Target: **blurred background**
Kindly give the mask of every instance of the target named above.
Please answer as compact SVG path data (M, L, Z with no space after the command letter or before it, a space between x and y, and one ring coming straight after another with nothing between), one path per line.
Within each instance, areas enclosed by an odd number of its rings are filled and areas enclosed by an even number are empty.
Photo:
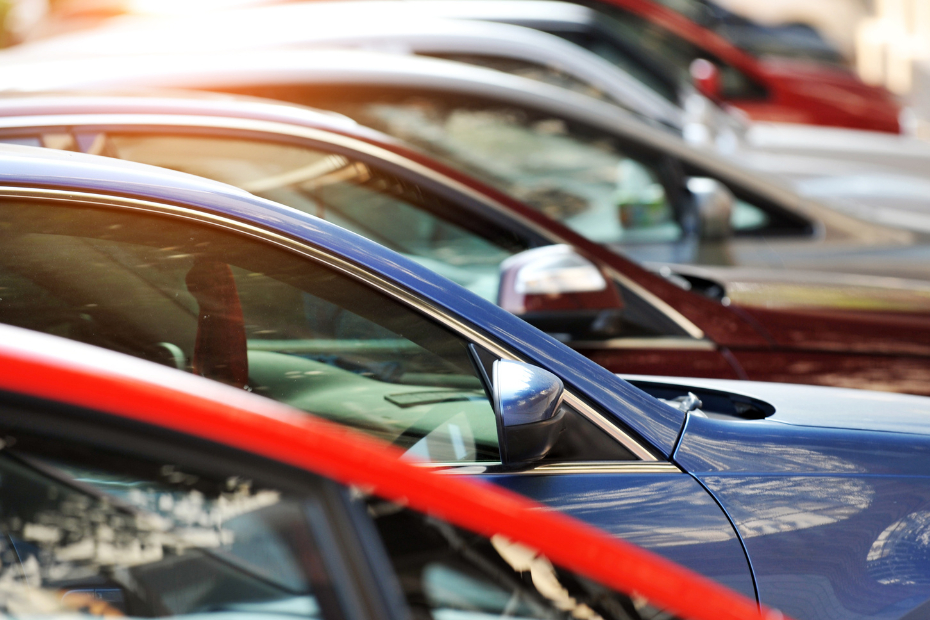
M758 32L748 27L742 17L758 24L779 28L779 46L793 39L800 48L821 47L822 59L840 62L854 69L866 83L884 86L897 95L912 113L907 133L916 134L925 139L930 138L930 41L930 0L715 0L714 4L699 0L661 0L663 4L716 31L745 49L760 45ZM97 26L109 19L123 15L176 16L235 7L282 3L282 0L0 0L0 48ZM769 49L783 56L785 49Z

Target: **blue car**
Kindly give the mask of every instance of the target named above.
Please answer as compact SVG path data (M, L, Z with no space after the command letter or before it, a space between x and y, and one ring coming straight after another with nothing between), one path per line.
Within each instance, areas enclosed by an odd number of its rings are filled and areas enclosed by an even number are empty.
M687 566L798 618L892 618L930 614L930 464L929 401L920 397L810 387L675 379L637 379L656 399L521 320L407 258L323 220L222 184L169 170L71 152L7 145L0 147L0 321L134 355L259 394L361 430L401 447L409 461L450 474L476 475L564 511ZM299 165L287 180L254 170L256 182L339 191L338 179L366 172L329 157ZM390 179L371 175L359 181L382 188ZM398 210L393 226L413 226ZM409 188L397 183L389 189L401 197Z

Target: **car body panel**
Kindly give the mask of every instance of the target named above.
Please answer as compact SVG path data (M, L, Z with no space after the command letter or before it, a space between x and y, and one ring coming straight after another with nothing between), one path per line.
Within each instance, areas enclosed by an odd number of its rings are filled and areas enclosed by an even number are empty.
M829 388L817 386L793 386L788 390L784 384L771 382L718 380L680 377L663 377L626 374L622 377L637 385L672 386L679 391L706 389L718 390L759 400L771 405L773 412L765 418L769 422L791 425L843 430L851 430L918 435L927 435L927 418L930 414L930 401L925 397L866 391L855 389ZM916 461L915 466L924 466ZM752 423L745 427L751 429Z
M750 598L755 597L754 585L743 548L727 517L699 483L688 474L605 473L563 475L502 474L485 477L496 484L525 496L530 497L624 539L654 551L684 566L699 566L707 575ZM666 509L670 503L684 507L687 517L681 512Z
M793 426L772 421L733 422L690 417L674 459L694 475L710 490L731 516L751 558L761 600L794 614L799 613L814 617L898 617L930 594L930 586L925 577L929 562L924 552L893 558L904 548L927 549L922 539L930 503L928 460L930 442L926 435L888 433L877 446L872 435L854 431ZM825 610L820 615L811 612L807 605Z
M628 380L647 389L663 388L681 391L721 390L763 401L775 409L766 419L742 420L708 413L706 418L690 414L673 460L697 478L725 508L736 527L750 557L761 600L778 605L786 612L812 618L920 617L928 591L926 527L930 476L927 424L930 402L926 398L809 386L787 386L779 384L627 375Z

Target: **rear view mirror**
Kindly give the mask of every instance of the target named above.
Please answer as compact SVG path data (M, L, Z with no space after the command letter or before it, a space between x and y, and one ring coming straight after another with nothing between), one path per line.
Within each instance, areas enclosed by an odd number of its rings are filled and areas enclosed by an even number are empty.
M502 308L520 316L537 327L563 340L613 337L619 334L624 304L619 291L596 264L576 252L572 247L565 245L554 245L530 250L514 255L502 263L498 303Z
M687 188L692 195L694 208L699 222L701 240L720 240L730 237L732 232L731 221L736 199L730 190L725 185L713 178L701 177L692 177L687 180Z
M542 459L554 446L564 429L564 412L561 407L564 389L561 380L550 372L525 363L506 360L496 360L493 366L493 386L494 407L499 419L501 459L506 467L518 467Z
M697 91L712 101L716 102L720 102L722 98L722 93L719 70L715 64L705 59L700 58L693 60L689 68L692 82Z

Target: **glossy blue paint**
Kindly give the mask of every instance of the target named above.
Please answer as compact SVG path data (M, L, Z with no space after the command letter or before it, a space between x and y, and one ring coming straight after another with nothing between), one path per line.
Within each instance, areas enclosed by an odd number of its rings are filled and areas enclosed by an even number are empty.
M495 483L544 503L713 578L750 597L755 598L752 576L742 547L731 525L714 501L692 477L684 473L662 474L598 473L565 475L494 475L487 477Z
M346 259L388 278L458 316L562 378L565 384L585 394L592 404L617 417L666 457L670 454L684 419L681 412L658 401L520 319L427 269L373 242L312 216L216 182L185 174L129 162L74 153L2 144L0 148L0 185L26 186L80 190L180 204L254 224L342 255Z
M690 417L674 460L700 480L729 512L751 558L761 600L798 618L897 618L921 606L930 598L930 438L926 435L799 426L769 421L729 421ZM925 617L926 608L913 617Z

